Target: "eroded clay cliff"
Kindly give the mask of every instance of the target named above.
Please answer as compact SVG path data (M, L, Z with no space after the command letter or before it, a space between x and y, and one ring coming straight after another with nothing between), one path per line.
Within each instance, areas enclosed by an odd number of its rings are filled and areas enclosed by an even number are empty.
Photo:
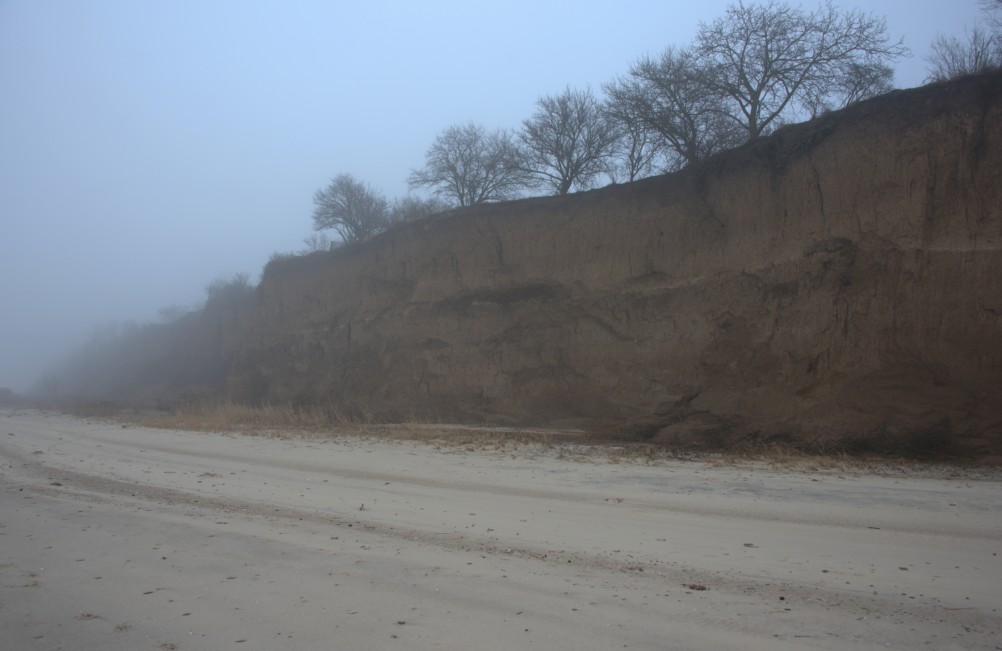
M1002 441L1002 76L996 74L888 95L776 134L678 174L571 195L481 206L403 225L357 248L270 264L260 287L257 318L227 381L230 396L245 400L334 401L380 418L612 427L619 423L661 440L724 441L739 438L821 440L903 436L934 447L948 441L982 451Z

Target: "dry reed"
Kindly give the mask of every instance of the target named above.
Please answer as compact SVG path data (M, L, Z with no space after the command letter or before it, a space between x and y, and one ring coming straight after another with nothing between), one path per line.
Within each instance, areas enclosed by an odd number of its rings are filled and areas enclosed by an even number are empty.
M673 461L695 461L717 466L741 466L805 472L840 473L916 474L925 471L937 476L960 471L955 464L924 463L906 459L868 458L842 452L819 453L781 445L719 451L697 451L649 442L625 442L618 438L577 431L542 430L491 425L476 426L418 422L382 423L365 411L332 403L301 406L290 404L267 404L255 406L228 401L185 401L168 410L153 413L119 409L116 414L108 403L80 405L68 410L78 416L114 419L152 428L221 432L231 432L277 438L332 439L343 437L420 442L451 451L482 451L517 452L522 456L547 455L577 463L601 462L658 464ZM998 476L998 470L985 469L985 475ZM970 475L973 469L968 468L961 474Z

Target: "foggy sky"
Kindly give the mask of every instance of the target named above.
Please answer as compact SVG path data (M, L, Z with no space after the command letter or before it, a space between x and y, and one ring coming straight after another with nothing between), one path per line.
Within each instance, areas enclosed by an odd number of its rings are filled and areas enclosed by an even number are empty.
M376 2L205 0L0 0L0 386L24 390L54 359L106 322L156 321L158 309L171 305L192 306L204 299L204 286L215 278L246 271L255 282L272 252L298 250L311 232L312 194L338 173L349 172L393 198L407 194L406 179L436 135L447 126L473 120L490 127L517 128L541 95L560 93L566 86L599 88L640 57L690 42L699 23L722 15L727 1L681 2L650 1L600 2ZM958 36L978 19L976 0L836 0L886 17L892 38L903 37L914 55L897 66L896 87L921 85L929 45L938 32Z

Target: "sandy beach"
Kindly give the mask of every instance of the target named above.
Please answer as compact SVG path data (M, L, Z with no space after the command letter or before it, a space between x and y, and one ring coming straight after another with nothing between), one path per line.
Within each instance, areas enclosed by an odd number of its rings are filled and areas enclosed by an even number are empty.
M349 437L329 439L279 438L148 429L32 411L0 411L0 647L12 649L576 649L1001 649L1002 641L1002 481L971 471L884 472L775 468L763 463L622 460L576 455L554 445L439 446L429 443Z

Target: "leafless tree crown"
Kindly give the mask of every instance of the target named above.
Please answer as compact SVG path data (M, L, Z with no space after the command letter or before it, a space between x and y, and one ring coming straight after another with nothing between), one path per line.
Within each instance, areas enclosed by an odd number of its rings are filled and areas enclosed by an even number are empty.
M472 123L449 127L439 134L426 154L425 165L422 169L412 171L408 179L411 188L429 188L438 197L458 206L467 206L485 202L507 200L518 196L526 186L527 179L521 155L510 133L504 130L489 131L480 125Z
M940 36L932 43L928 58L928 74L927 81L942 81L969 74L984 72L1002 66L1002 38L997 32L993 33L981 27L976 27L967 31L964 40L953 37Z
M965 31L964 39L939 35L931 45L927 59L928 82L941 81L965 75L978 73L1002 67L1002 0L979 0L983 19L983 23Z
M328 185L315 193L313 214L314 230L334 229L347 244L363 241L384 230L387 226L388 204L385 198L368 185L355 179L350 174L340 174L332 179Z
M390 210L390 221L394 223L412 221L434 214L449 211L450 205L444 200L437 197L425 198L411 195L395 200Z
M907 55L907 50L901 43L889 41L885 20L857 10L840 11L829 1L810 12L772 0L763 4L746 4L741 1L729 7L724 16L708 24L701 24L696 38L695 49L706 65L706 84L727 100L729 110L725 114L746 132L747 139L755 139L781 123L784 117L801 109L813 113L821 106L836 108L886 86L886 63Z
M720 149L740 143L740 138L734 125L723 117L725 110L722 97L706 84L708 72L693 49L669 47L659 58L644 58L633 65L629 76L618 79L605 87L612 113L622 122L634 129L639 125L657 136L670 153L667 168L676 169L688 163L700 160Z
M902 43L889 40L885 21L858 11L839 11L829 2L810 12L773 0L760 4L739 2L730 6L724 16L708 24L701 24L695 42L689 47L669 47L658 57L646 57L633 64L629 74L605 85L610 115L629 133L652 135L665 153L662 161L667 169L675 169L755 138L794 118L815 116L888 91L894 75L888 63L908 54Z
M519 136L526 153L527 171L539 182L559 194L566 194L573 187L580 189L588 188L598 175L609 170L610 160L620 136L617 126L608 116L590 90L576 90L569 88L557 96L545 96L538 100L536 113L524 123Z
M588 90L565 89L561 94L539 98L534 114L516 132L500 129L490 131L475 122L451 126L439 133L425 155L424 167L412 170L407 180L412 189L430 190L432 199L408 197L389 205L384 198L344 173L315 195L314 228L335 228L346 243L365 239L395 221L407 220L455 207L516 198L533 188L544 187L558 194L591 187L600 175L631 181L653 173L675 170L766 134L786 122L815 116L885 92L892 88L893 72L889 64L909 54L902 42L889 39L886 20L861 11L837 9L832 0L824 0L814 11L777 0L737 0L715 21L700 24L692 45L667 48L660 56L642 58L624 75L603 86L606 98L600 101ZM944 40L940 47L948 72L962 49ZM979 0L989 20L997 20L1002 9L1002 0ZM962 53L982 57L981 41ZM995 33L989 39L997 56L999 39Z

